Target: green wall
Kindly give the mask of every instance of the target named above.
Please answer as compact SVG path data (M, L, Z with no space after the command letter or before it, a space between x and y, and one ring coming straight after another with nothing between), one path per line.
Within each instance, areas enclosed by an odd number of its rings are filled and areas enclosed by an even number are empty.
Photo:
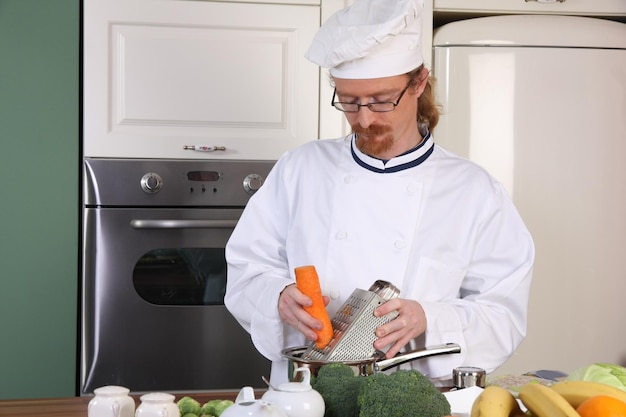
M79 51L80 0L0 0L0 399L72 396L76 395L78 297L79 173Z

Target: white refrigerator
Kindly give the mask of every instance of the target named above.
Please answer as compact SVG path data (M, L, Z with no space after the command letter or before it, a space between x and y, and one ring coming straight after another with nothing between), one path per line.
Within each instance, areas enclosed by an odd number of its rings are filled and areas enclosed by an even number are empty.
M536 265L529 306L528 336L514 355L493 376L519 374L540 369L551 369L569 372L593 362L608 362L626 365L626 24L599 19L565 16L520 15L479 18L450 23L437 29L434 35L433 69L443 113L439 124L433 131L436 143L483 166L506 186L534 238L536 247Z

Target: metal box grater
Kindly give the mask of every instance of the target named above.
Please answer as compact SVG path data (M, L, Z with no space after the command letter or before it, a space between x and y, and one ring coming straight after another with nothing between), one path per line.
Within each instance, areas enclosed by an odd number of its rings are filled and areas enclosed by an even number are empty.
M347 361L367 359L373 357L376 352L373 344L376 339L375 329L397 317L398 313L395 311L381 317L375 317L373 313L376 308L388 300L399 296L400 292L392 283L378 279L368 290L356 289L337 312L331 321L334 332L334 336L330 343L323 349L317 349L315 343L311 343L302 355L302 359L330 361Z

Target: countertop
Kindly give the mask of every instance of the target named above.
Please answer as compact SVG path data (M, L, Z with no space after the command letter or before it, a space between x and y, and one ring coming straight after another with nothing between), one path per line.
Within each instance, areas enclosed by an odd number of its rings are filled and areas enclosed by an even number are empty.
M0 416L23 417L87 417L87 408L89 402L94 396L85 396L83 397L52 398L0 400ZM239 391L214 391L209 392L182 394L178 393L174 394L177 401L184 396L189 396L202 403L215 399L228 399L234 401ZM255 398L260 398L266 390L255 390ZM131 395L135 401L136 408L140 403L139 397L142 395ZM446 392L450 388L440 388L441 392Z
M83 397L51 398L33 399L0 400L0 416L23 417L87 417L87 408L89 402L94 396L85 396ZM184 396L189 396L202 403L215 399L225 399L234 400L239 392L233 391L214 391L216 392L181 394L175 394L176 401ZM140 404L139 399L140 395L131 395L135 401L136 407ZM263 392L262 390L255 393L256 398L260 398Z

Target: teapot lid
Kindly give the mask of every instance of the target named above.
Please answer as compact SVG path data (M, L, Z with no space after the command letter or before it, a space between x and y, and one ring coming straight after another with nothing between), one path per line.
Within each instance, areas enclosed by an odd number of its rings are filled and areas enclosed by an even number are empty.
M287 392L302 392L309 391L313 388L309 385L303 384L304 383L294 382L287 382L289 383L284 383L280 385L279 384L278 391Z
M312 390L312 387L310 383L310 369L306 367L300 367L295 370L294 375L302 371L303 377L301 382L289 382L278 385L278 391L291 392L303 392Z
M281 407L275 406L268 401L255 399L254 394L254 389L250 386L246 386L241 389L233 405L229 407L222 413L222 417L248 417L252 416L259 417L288 417L286 412Z

